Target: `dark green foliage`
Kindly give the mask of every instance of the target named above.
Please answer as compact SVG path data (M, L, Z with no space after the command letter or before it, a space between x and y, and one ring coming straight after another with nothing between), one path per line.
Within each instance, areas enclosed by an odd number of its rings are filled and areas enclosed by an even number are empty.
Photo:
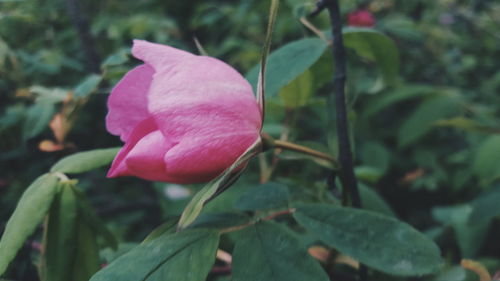
M125 281L146 280L151 280L166 281L170 280L183 281L201 281L205 279L214 261L219 238L218 234L214 231L192 230L187 230L183 232L175 234L165 234L151 241L138 246L116 260L111 264L94 276L90 281L121 280Z
M277 209L287 207L290 199L290 195L287 187L283 185L275 183L267 183L262 185L255 187L246 192L235 204L235 208L241 210L245 211L273 209Z
M100 167L110 164L118 152L119 148L110 148L108 149L98 149L90 151L83 152L72 155L62 159L58 162L51 168L51 172L59 172L69 174L77 174L93 170Z
M126 72L140 63L129 55L133 38L171 45L197 54L194 36L209 54L229 63L256 86L262 47L265 40L270 1L95 1L79 1L88 20L93 44L102 62L98 73L90 72L88 56L64 1L0 1L0 228L0 280L50 281L65 280L87 281L97 271L94 280L340 280L336 273L354 278L354 269L336 261L342 253L369 265L369 280L477 281L477 276L458 266L461 258L472 258L485 264L492 274L500 269L499 221L500 213L500 97L498 1L408 1L376 0L367 2L377 21L373 29L343 26L348 66L346 92L356 174L365 211L340 207L342 189L338 178L327 178L334 167L327 161L290 151L270 151L248 163L245 171L230 189L223 184L181 186L129 178L105 179L106 170L119 149L123 142L105 131L106 96ZM329 43L306 28L298 19L314 7L314 1L282 0L272 39L266 78L266 113L264 132L338 157L334 105L330 99L334 67ZM325 12L309 21L329 39L331 29ZM309 247L318 245L327 249L330 256L320 264L306 253ZM364 1L340 1L344 23L348 13ZM180 227L188 227L177 234L177 223L186 205L200 189ZM232 265L214 258L218 248L233 255ZM53 120L57 112L68 121L58 128ZM45 140L54 145L54 150L39 150ZM269 182L260 184L264 173L270 172ZM66 133L60 144L56 131ZM300 207L303 202L312 203L312 207Z
M49 209L54 198L58 191L58 179L56 175L52 174L45 174L40 177L30 185L19 201L16 209L8 221L4 232L0 242L0 275L4 273L7 267L22 246L26 239L33 233L36 228L42 221Z
M373 268L395 275L422 275L436 272L443 264L439 249L432 240L405 223L376 213L344 207L337 207L326 205L309 205L298 207L294 216L298 223L310 231L322 241L357 260Z
M294 281L306 280L323 281L329 280L327 276L320 266L318 262L311 257L298 239L281 226L273 223L265 222L261 222L249 227L240 233L234 249L233 257L234 261L233 266L233 280L238 281L258 281L270 280L283 281L287 280Z
M288 84L313 65L319 58L327 48L327 43L320 39L314 38L304 39L290 43L282 47L271 54L268 59L267 71L266 96L271 97L277 95L280 89ZM246 77L252 85L257 85L259 66L257 65L249 71Z

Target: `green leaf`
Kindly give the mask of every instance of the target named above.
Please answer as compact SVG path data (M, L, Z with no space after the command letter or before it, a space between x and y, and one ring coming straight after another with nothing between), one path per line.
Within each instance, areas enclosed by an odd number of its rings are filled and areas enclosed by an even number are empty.
M320 57L308 70L312 73L313 79L314 80L313 87L313 93L319 90L326 84L332 82L335 67L333 61L333 56L332 52L326 51Z
M0 242L0 276L4 273L8 265L15 257L18 251L22 246L25 240L33 233L36 228L42 221L50 207L58 189L58 178L53 174L45 174L40 177L29 186L20 199L14 212L7 223L6 227Z
M86 172L107 165L112 162L120 148L108 148L106 149L99 149L83 152L77 153L66 157L60 160L51 168L51 172L59 172L69 174L76 174Z
M383 175L382 171L379 169L375 167L367 166L357 166L354 171L357 178L362 181L369 183L376 183Z
M450 280L457 281L465 281L467 280L467 276L466 271L465 269L459 266L455 266L442 272L441 274L437 275L435 279L432 279L432 281L452 281Z
M401 147L405 147L417 141L428 133L433 127L433 125L437 120L449 117L450 115L457 114L460 108L458 100L455 98L447 96L439 96L427 100L422 103L401 126L398 135L398 142Z
M76 251L74 259L72 274L72 278L67 280L78 281L87 281L100 269L100 265L99 248L97 243L95 234L91 228L85 223L78 222L76 230L78 234L76 244Z
M459 246L462 258L470 258L474 257L481 247L488 230L490 221L489 220L473 221L469 219L473 209L469 203L460 205L441 207L436 207L432 209L432 214L435 219L443 224L443 225L452 227L455 235L458 246Z
M270 54L267 65L265 92L267 96L273 96L277 95L280 89L287 85L313 65L321 56L327 47L328 46L326 42L317 38L308 38L295 41L280 48ZM252 85L257 85L258 79L258 75L260 67L257 65L248 72L246 77Z
M433 125L447 127L452 127L458 129L464 130L469 132L488 133L494 134L496 133L500 133L500 127L493 127L484 125L472 119L462 116L458 116L460 117L455 117L450 119L440 120Z
M290 198L290 194L287 186L277 183L265 183L251 189L241 196L235 204L235 208L241 210L246 211L267 210L272 209L285 208L288 206Z
M253 186L247 183L242 182L242 183L232 186L216 197L212 200L210 200L210 203L205 205L202 211L202 214L213 214L220 213L229 212L233 211L236 201L248 190Z
M363 112L367 118L368 118L381 111L399 102L400 102L417 97L420 97L429 93L435 92L434 87L426 85L406 85L406 86L398 88L391 92L382 96L378 95L369 103L369 107Z
M115 250L118 248L118 243L115 236L111 233L99 216L98 217L87 198L84 192L83 192L75 187L73 189L78 199L77 201L79 213L79 219L86 225L81 227L89 227L92 231L93 235L102 237L108 246Z
M391 155L388 149L379 142L366 142L362 147L360 154L362 161L363 165L372 166L370 167L377 168L383 175L387 171L390 165Z
M85 219L81 219L82 210L79 204L80 199L79 192L75 186L76 181L66 181L61 183L61 187L59 192L55 198L50 209L45 230L43 245L44 250L42 254L40 272L43 280L57 281L60 280L88 281L93 274L98 271L100 266L99 249L96 239L96 235Z
M12 51L11 51L9 47L4 40L3 41L1 37L0 39L0 68L3 69L4 69L6 60L11 54Z
M360 182L359 187L360 195L363 206L364 209L380 213L381 214L393 217L397 217L392 209L378 193L371 188L361 183Z
M13 105L6 107L1 117L0 118L0 134L11 134L13 133L9 130L18 124L23 120L25 112L25 107L19 104L15 104L17 105Z
M75 88L74 93L75 97L80 98L84 98L88 96L94 92L95 91L102 80L102 75L92 74L88 76Z
M390 274L405 276L421 275L435 272L440 268L442 261L438 247L430 239L407 224L396 219L365 210L319 204L299 206L294 216L298 223L317 236L321 241L366 265Z
M40 134L44 130L49 127L48 125L52 118L55 112L54 103L50 101L41 101L34 104L28 108L23 128L23 139L26 140L34 137Z
M144 244L150 242L155 239L165 234L171 234L175 232L177 224L178 219L172 219L162 224L156 228L143 240L142 244Z
M197 193L193 197L184 210L179 221L178 226L178 230L185 228L193 222L197 218L205 204L226 189L235 182L244 169L234 172L236 168L240 167L241 164L248 161L258 153L261 151L261 141L260 137L256 142L249 147L235 162L220 175L206 185Z
M313 92L313 77L311 71L307 70L305 72L295 79L289 84L284 87L280 90L279 95L283 101L286 107L292 108L296 108L304 106L308 104L309 99Z
M237 213L231 212L233 213L223 213L205 214L201 214L188 228L200 228L223 229L241 225L248 223L250 221L250 217L243 213Z
M487 222L496 217L500 216L500 186L498 186L491 190L487 191L482 194L471 203L472 208L472 212L469 218L469 223L473 222L478 223Z
M129 57L127 56L131 53L129 49L122 49L112 54L105 59L101 66L101 68L106 68L110 66L114 66L123 64L128 61Z
M377 27L394 35L398 38L404 39L409 41L409 43L414 42L422 42L423 38L423 30L419 27L418 22L411 18L410 15L406 15L399 13L391 13L391 15L388 15L379 21L377 19Z
M305 280L324 281L330 280L317 261L312 258L294 235L288 230L282 226L271 222L260 222L243 230L236 243L233 255L233 281L250 281L261 280L284 281L303 281Z
M198 230L187 230L179 233L164 235L147 243L139 245L127 253L118 258L91 278L90 281L109 281L113 280L128 281L204 281L209 273L214 262L219 239L219 235L216 231Z
M42 280L61 281L72 280L72 272L74 259L77 245L76 244L77 234L76 229L77 215L78 217L77 199L71 187L72 181L61 182L60 192L55 197L48 214L43 243L43 247L44 251L42 257L41 272Z
M344 44L346 48L354 49L358 55L367 60L374 61L379 67L386 83L393 84L398 76L399 66L399 52L396 45L392 39L385 35L372 29L349 27L343 29Z
M482 185L486 185L492 182L496 179L500 178L500 135L494 135L489 137L484 141L480 144L475 154L473 162L473 170L476 176L480 178Z
M29 92L37 95L36 102L41 102L56 103L61 102L68 98L69 92L67 89L57 88L49 88L37 85L29 87Z

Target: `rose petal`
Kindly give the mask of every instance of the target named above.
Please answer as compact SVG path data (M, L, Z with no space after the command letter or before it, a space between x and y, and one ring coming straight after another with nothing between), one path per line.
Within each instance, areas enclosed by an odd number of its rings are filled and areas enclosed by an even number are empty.
M166 170L169 175L174 175L177 179L176 183L195 183L206 182L214 178L220 174L227 168L252 145L260 135L254 131L238 132L215 136L211 135L199 134L195 137L187 138L184 139L165 154Z
M128 169L126 164L124 160L128 154L134 147L143 137L156 130L159 130L153 118L148 118L138 123L132 131L124 146L120 150L115 158L107 175L109 177L128 176L132 175Z
M216 103L206 103L198 104L193 101L192 103L187 103L182 106L173 107L165 109L164 111L153 116L158 126L159 130L173 142L181 142L185 139L202 136L208 139L222 135L233 134L245 134L250 133L258 135L260 131L260 123L256 124L252 121L241 117L240 112L235 112L226 108L222 108Z
M125 162L129 172L141 178L156 181L170 181L173 179L167 175L164 159L165 154L174 144L165 139L160 131L153 131L139 140L125 158Z
M165 130L162 125L169 126L168 119L174 116L177 111L189 108L193 111L200 107L209 107L214 111L206 113L204 126L208 124L212 115L216 115L220 112L231 112L234 118L246 120L259 130L262 124L260 109L253 94L251 85L236 71L226 64L216 59L207 57L195 57L166 70L163 68L157 69L148 96L148 109L155 118L165 136L169 130Z
M193 54L168 46L160 44L152 43L147 41L141 40L133 40L133 44L132 51L133 56L144 61L152 66L156 69L160 67L167 67L195 56Z
M147 95L154 73L154 69L146 63L135 68L127 73L113 89L108 99L108 107L109 111L106 117L106 126L108 131L115 135L119 135L123 141L126 141L137 124L143 120L149 117L147 109Z
M235 70L223 62L213 58L198 56L170 47L139 40L135 40L132 52L134 56L144 61L147 68L147 79L141 79L139 74L144 74L140 67L129 72L115 88L109 102L111 111L106 124L112 133L119 134L126 143L115 159L108 176L134 175L145 179L178 183L192 183L209 181L231 165L259 137L262 121L260 109L254 97L251 85ZM120 97L136 94L143 94L141 101L121 101ZM141 91L135 91L126 84L143 84ZM140 111L140 118L129 120L127 115L136 116ZM141 104L135 110L129 103ZM144 111L144 97L147 105ZM123 91L120 86L127 87Z

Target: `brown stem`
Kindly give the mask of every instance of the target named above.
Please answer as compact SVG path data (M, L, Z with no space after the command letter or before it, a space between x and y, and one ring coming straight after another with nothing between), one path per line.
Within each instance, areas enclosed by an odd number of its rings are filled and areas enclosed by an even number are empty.
M279 159L280 161L279 155L284 150L280 148L276 148L273 153L271 161L271 165L267 167L265 171L262 173L261 182L262 183L269 181L273 173L276 169L278 165ZM283 124L283 129L280 136L280 141L287 141L289 136L291 123L294 123L295 119L293 115L293 110L287 108L285 118ZM265 160L264 155L260 153L261 159ZM262 164L261 167L265 167Z
M289 142L280 140L275 140L273 145L277 148L280 148L297 152L310 155L324 160L330 161L333 165L334 167L338 167L338 163L336 159L332 156L327 154L307 147Z

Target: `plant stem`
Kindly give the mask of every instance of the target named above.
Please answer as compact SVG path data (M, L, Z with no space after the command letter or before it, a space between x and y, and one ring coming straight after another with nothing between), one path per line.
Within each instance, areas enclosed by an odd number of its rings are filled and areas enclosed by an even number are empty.
M334 168L338 166L338 163L336 159L332 156L327 154L307 147L289 142L287 141L279 140L275 140L274 143L274 147L277 148L294 151L306 154L325 160L329 161L333 164Z
M338 138L340 169L339 174L340 180L343 186L343 192L348 191L350 196L352 206L356 208L361 208L361 201L354 170L350 141L347 114L345 92L346 70L346 59L345 50L343 42L342 29L342 25L338 0L320 0L317 4L317 8L310 16L314 16L318 14L324 9L328 9L332 28L332 33L333 43L332 47L335 69L333 80L334 96L336 111L336 125ZM359 274L359 279L363 281L367 279L367 269L365 265L360 265Z
M293 214L296 210L295 208L292 208L280 211L279 211L272 213L265 217L250 221L250 222L244 224L231 227L224 229L223 229L219 232L222 234L237 231L246 228L255 224L260 221L268 221L280 216Z
M340 171L339 175L342 183L349 191L351 199L352 206L358 208L362 207L356 178L354 172L351 148L349 136L349 131L347 115L345 92L346 70L346 59L345 50L343 42L342 30L342 26L339 7L338 0L323 0L326 9L328 9L332 26L333 44L332 50L335 64L335 71L333 80L334 94L336 110L336 124L338 137L339 151Z

